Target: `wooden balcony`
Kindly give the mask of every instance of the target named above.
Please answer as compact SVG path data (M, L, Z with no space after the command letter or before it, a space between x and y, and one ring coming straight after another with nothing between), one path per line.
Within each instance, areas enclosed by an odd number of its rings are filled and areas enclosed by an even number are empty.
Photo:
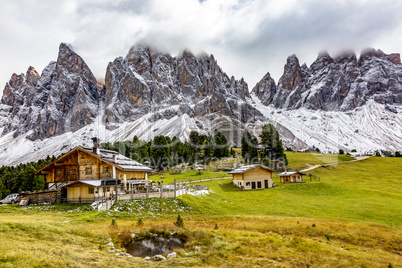
M67 174L66 176L65 174L66 180L66 181L70 182L73 181L77 181L78 179L78 174Z

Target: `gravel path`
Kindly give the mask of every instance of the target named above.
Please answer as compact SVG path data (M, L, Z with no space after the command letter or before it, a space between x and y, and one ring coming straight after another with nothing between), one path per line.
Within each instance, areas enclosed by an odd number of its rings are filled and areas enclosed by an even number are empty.
M356 157L356 159L348 161L338 162L324 164L318 165L314 165L302 170L300 171L302 172L306 172L315 169L319 167L332 165L336 165L338 164L354 162L363 160L368 158L371 156L358 156L360 157Z

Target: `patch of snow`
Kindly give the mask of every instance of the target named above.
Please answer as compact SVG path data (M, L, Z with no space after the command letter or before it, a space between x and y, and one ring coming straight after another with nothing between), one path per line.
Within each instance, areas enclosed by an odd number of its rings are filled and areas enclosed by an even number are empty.
M188 194L199 197L206 195L208 195L210 193L209 190L198 190L196 191L191 192Z
M336 153L342 149L349 153L353 148L362 153L371 153L377 150L398 151L402 151L402 113L399 112L396 114L386 110L384 105L377 103L372 100L368 101L365 105L354 110L346 112L338 111L319 111L302 108L295 110L284 110L276 109L272 106L264 106L257 97L252 96L255 102L254 107L260 111L267 119L267 122L260 122L261 125L267 123L272 123L278 128L282 127L292 134L287 137L283 137L283 141L286 146L299 150L305 146L319 148L321 152L331 153Z

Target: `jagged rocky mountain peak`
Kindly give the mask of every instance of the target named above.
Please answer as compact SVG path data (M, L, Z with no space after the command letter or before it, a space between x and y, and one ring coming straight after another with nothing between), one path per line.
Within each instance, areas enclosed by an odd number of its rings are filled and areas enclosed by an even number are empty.
M339 64L347 63L351 63L350 62L357 65L357 57L354 51L350 50L346 51L344 51L337 55L334 59L335 62Z
M326 50L319 52L316 60L318 60L322 58L327 59L332 59L332 58L328 52L329 51L324 51Z
M331 57L327 51L323 51L319 53L315 61L310 65L310 69L312 73L316 73L318 72L327 66L328 66L334 63L334 59Z
M393 63L395 64L399 64L400 66L401 62L401 58L399 53L394 53L387 55L387 59Z
M34 68L31 65L24 76L24 74L19 74L14 73L6 84L3 91L3 95L0 103L7 105L12 106L16 104L23 104L24 100L24 92L29 87L35 87L40 79L40 76Z
M309 70L309 69L306 63L304 63L301 65L301 69L308 70Z
M58 64L62 64L69 61L70 57L74 56L78 56L74 51L72 45L64 43L61 43L59 46L59 51L57 61Z
M253 91L265 106L272 104L277 108L292 109L303 107L310 109L329 111L338 110L343 111L352 110L366 104L368 100L372 99L376 102L383 104L402 104L402 68L399 53L387 54L380 50L368 49L363 51L358 60L354 51L346 51L333 58L326 52L321 52L308 69L304 64L300 67L296 57L292 55L287 60L282 77L279 79L276 92L272 86L266 83L266 76L261 80Z
M22 75L13 74L5 87L0 106L0 134L17 144L21 138L37 144L29 153L36 152L48 141L55 149L47 154L61 151L72 144L63 137L77 136L76 145L96 130L115 140L131 139L135 135L147 141L155 135L166 135L186 139L192 129L202 132L218 129L233 143L238 143L242 128L256 127L269 121L284 125L293 131L292 125L313 120L313 126L325 136L330 133L324 128L320 128L337 110L343 119L360 111L359 116L375 109L373 114L374 122L384 117L382 110L390 111L396 119L391 123L384 124L374 130L381 132L385 127L402 126L398 121L402 112L402 67L399 54L386 54L379 50L371 49L363 52L359 59L351 51L332 57L327 53L320 53L315 61L308 67L305 63L301 65L296 55L288 56L282 75L277 84L268 71L253 88L251 96L246 81L226 74L213 56L205 53L196 55L186 49L175 57L142 42L132 47L125 57L118 57L107 65L104 87L100 85L85 62L69 44L61 43L56 61L49 63L40 75L32 66ZM376 142L385 148L396 148L399 140L386 136L386 142ZM346 122L347 134L357 140L359 136L352 125ZM289 136L289 143L298 143L296 138L299 134L295 132ZM9 157L6 149L0 147L0 157ZM287 116L285 120L293 123L279 122L280 114ZM0 144L9 143L0 137ZM323 148L321 144L315 143L316 148ZM24 152L20 157L24 158L28 153Z
M26 74L26 79L27 83L31 84L32 85L36 86L37 82L40 78L40 76L37 71L36 71L34 67L30 66L27 71Z
M56 63L57 64L56 68L59 69L65 69L66 71L80 75L80 74L85 73L86 75L86 79L88 79L92 80L93 75L90 69L85 62L74 50L71 44L61 43L59 47L59 51L58 56Z
M364 49L363 49L360 55L360 59L362 59L368 57L376 57L380 58L386 56L386 55L383 51L379 49L370 48L366 48Z
M294 67L298 66L300 67L299 61L296 55L294 54L290 55L287 59L287 62L285 66L286 68L286 66L290 67Z
M269 72L267 72L264 76L253 88L251 93L258 97L264 105L268 105L271 103L276 92L276 84L274 80L271 76Z
M156 122L160 120L173 120L180 117L182 121L187 117L197 120L197 128L205 128L206 122L211 120L215 121L224 116L231 119L239 124L254 116L257 112L247 101L250 97L248 86L244 79L236 80L233 76L229 77L219 66L213 55L204 53L196 55L186 49L175 57L142 44L132 47L124 59L119 58L108 65L105 80L106 93L105 102L106 109L104 121L108 129L116 129L120 122L129 122L144 118L151 122ZM174 132L181 131L178 127Z
M195 56L190 50L186 49L184 50L183 50L180 56L180 57L185 58L195 58Z
M302 81L302 74L301 69L298 58L293 54L287 58L287 62L285 66L284 65L284 70L283 74L278 83L281 88L288 90L293 90L299 86Z
M387 54L382 51L383 50L371 48L367 48L362 50L359 60L360 63L366 60L370 60L372 58L376 58L385 59L394 64L399 65L401 64L401 60L400 55L399 53L395 53Z
M33 140L41 139L77 130L93 122L94 118L99 112L97 108L102 96L102 88L83 59L77 54L74 51L70 45L64 43L60 44L58 56L56 62L51 62L44 69L41 75L31 66L25 74L13 75L10 80L6 85L1 103L7 105L9 121L0 122L0 127L4 127L2 133L3 134L14 132L13 136L16 137L25 133L30 132L27 138Z

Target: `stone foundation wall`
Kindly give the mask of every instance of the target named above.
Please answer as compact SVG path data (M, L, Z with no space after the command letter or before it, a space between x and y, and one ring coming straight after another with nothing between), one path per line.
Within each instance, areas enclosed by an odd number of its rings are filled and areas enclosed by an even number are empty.
M29 198L29 200L28 204L54 204L59 203L58 192L57 190L53 191L47 191L29 192L21 193L21 199L28 198Z

